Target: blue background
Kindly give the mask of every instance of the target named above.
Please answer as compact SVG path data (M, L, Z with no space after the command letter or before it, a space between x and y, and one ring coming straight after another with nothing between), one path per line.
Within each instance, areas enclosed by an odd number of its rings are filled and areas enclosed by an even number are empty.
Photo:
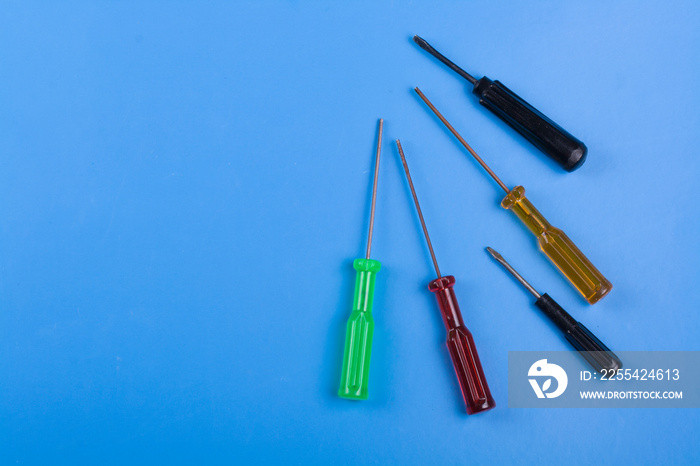
M482 249L489 244L504 254L538 289L548 292L615 350L700 350L699 225L695 184L700 174L700 55L700 7L694 1L494 2L89 2L14 2L0 6L0 460L5 464L90 463L408 463L685 462L698 463L698 410L520 410L507 408L507 351L567 348L537 313L530 298ZM610 296L589 307L537 249L533 237L499 204L502 193L411 92L417 84L510 187L522 183L534 204L569 235L616 286ZM464 317L475 338L498 408L486 414L467 417L444 344L444 329L427 284L434 276L393 141L401 137L443 273L455 274ZM475 75L498 79L588 144L589 159L578 172L566 174L479 105L463 81L411 43L417 33ZM375 299L375 332L369 400L356 404L336 397L344 335L354 284L353 258L364 255L377 118L386 120L372 256L382 262Z

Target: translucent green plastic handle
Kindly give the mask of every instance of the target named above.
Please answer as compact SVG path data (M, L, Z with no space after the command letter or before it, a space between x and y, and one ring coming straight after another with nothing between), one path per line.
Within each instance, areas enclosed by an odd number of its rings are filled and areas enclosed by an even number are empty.
M339 392L339 397L358 400L368 399L368 383L372 342L374 324L371 312L373 304L375 277L382 265L379 261L368 259L354 259L353 268L357 270L353 305L353 309L347 325L342 374Z

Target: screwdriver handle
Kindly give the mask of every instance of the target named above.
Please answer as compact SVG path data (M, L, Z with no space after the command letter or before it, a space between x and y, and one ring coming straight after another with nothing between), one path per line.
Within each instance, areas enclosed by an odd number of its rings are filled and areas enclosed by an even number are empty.
M353 267L357 271L353 304L353 309L347 324L342 373L340 387L338 393L340 397L358 400L368 399L368 384L374 323L372 313L374 289L376 273L381 269L381 262L363 258L354 260Z
M497 116L523 136L567 171L571 172L580 167L586 159L587 149L583 143L532 106L497 80L492 82L488 77L483 77L474 83L473 93L479 97L479 102Z
M465 327L453 288L455 280L454 276L443 276L429 283L429 289L436 295L438 303L447 331L447 345L466 405L467 414L473 414L489 410L495 407L495 403L488 386L471 332Z
M622 368L622 361L604 344L581 323L577 321L569 314L553 299L549 295L545 293L535 302L536 306L543 311L548 318L563 332L567 340L576 350L580 352L594 370L601 373L601 370L612 371L614 372Z
M537 238L539 246L544 253L569 280L591 305L603 298L612 289L612 285L574 244L564 232L552 226L525 196L525 189L521 186L517 186L500 202L503 208L512 210L515 214Z

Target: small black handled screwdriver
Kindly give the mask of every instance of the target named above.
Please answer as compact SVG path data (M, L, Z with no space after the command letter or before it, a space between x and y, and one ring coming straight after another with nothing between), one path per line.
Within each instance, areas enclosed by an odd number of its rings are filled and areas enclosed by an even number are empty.
M599 373L603 370L615 372L622 368L622 362L616 355L581 323L577 321L547 294L540 294L494 249L487 247L487 251L519 282L537 299L535 305L560 329L571 346L582 355L593 369Z
M484 106L523 136L567 171L574 171L584 163L587 153L587 148L583 143L532 106L497 80L493 81L485 76L478 80L441 54L423 39L416 35L412 39L422 48L442 62L473 85L473 93L479 97L480 104Z

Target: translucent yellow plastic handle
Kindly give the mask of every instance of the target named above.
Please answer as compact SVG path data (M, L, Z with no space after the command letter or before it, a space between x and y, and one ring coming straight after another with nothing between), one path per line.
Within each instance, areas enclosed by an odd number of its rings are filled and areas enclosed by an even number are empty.
M612 285L587 258L567 236L564 232L552 226L532 204L525 196L525 189L521 186L515 186L501 203L502 207L513 211L518 218L535 234L540 248L545 254L568 279L590 304L594 304L601 299L612 289Z

